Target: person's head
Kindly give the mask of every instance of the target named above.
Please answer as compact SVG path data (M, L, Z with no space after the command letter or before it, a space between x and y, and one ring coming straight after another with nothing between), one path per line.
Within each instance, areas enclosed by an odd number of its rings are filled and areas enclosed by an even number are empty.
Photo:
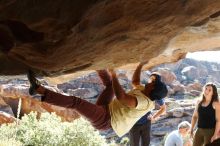
M207 100L211 100L211 102L220 100L218 98L218 94L217 89L215 85L216 84L211 83L207 83L204 87L202 95L202 99L201 103Z
M150 76L149 80L147 84L145 84L145 92L148 97L153 101L155 100L159 100L165 97L166 97L166 96L168 92L166 85L161 81L161 75L157 72L153 72Z
M188 135L191 127L191 124L187 121L182 121L182 122L178 124L178 129L179 133L183 136L181 137L186 137L187 135L187 133Z

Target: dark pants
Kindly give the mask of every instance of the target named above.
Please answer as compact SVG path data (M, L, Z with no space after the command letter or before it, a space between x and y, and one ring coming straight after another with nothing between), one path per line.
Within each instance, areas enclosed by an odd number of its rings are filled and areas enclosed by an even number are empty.
M108 84L110 85L107 85L103 92L99 96L96 104L93 104L83 99L73 96L69 96L63 95L59 93L54 92L47 89L46 89L43 97L42 100L44 102L58 106L74 109L76 111L81 115L85 117L87 120L91 122L91 123L96 129L101 130L105 130L111 128L111 120L110 113L108 108L108 104L110 103L114 96L113 87L112 89L112 84Z
M220 138L211 143L204 145L207 146L220 146Z
M212 129L208 129L198 128L196 131L196 132L193 139L193 146L206 146L204 145L210 143L211 138L213 135L215 130L214 128Z
M150 142L150 135L151 127L151 123L150 119L147 123L140 125L137 124L133 126L131 130L129 132L130 142L130 146L139 146L140 141L141 139L141 146L149 146Z

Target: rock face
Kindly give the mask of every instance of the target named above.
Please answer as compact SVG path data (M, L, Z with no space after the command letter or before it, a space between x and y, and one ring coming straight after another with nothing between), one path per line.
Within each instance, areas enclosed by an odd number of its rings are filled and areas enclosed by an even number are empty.
M157 67L152 70L160 72L163 76L163 81L168 85L169 89L169 95L173 96L174 98L178 98L182 99L184 98L191 97L200 96L202 90L204 85L209 82L214 82L218 89L220 86L219 81L220 83L219 73L220 67L219 63L212 63L204 61L194 61L196 60L185 58L187 59L183 59L176 63L164 64Z
M151 60L146 67L147 69L165 62L174 62L184 57L188 51L194 52L200 50L215 50L220 46L218 34L219 34L219 20L220 0L214 0L210 1L204 0L137 0L68 0L64 1L60 0L53 1L19 0L0 1L0 74L7 75L23 74L29 68L33 68L48 76L52 76L80 71L85 71L110 67L129 68L133 68L136 63L142 60Z
M31 97L28 93L28 89L29 87L25 85L16 85L14 86L10 84L8 85L0 85L0 89L1 91L0 93L1 97L0 99L2 99L0 103L0 109L6 113L12 116L14 116L14 114L17 118L18 100L20 97L21 99L21 114L19 115L24 116L22 115L32 112L30 111L35 111L39 113L39 114L43 112L54 112L58 115L65 121L71 121L79 117L79 115L73 110L51 105L46 103L43 103L38 100ZM11 118L10 116L9 121ZM7 116L4 117L7 118Z

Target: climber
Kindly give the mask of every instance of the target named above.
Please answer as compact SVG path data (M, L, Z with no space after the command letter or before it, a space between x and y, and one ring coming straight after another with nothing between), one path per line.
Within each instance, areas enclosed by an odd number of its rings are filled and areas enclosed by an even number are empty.
M88 120L96 129L100 130L104 130L112 128L118 136L122 136L127 133L138 120L145 114L154 108L154 101L162 98L166 96L168 92L166 86L160 79L160 75L156 73L151 73L149 82L144 86L140 86L140 75L142 66L148 62L141 62L137 67L133 75L133 79L132 81L135 88L130 91L126 93L119 83L118 79L114 70L113 69L103 70L98 70L97 73L102 81L106 87L103 91L99 96L97 100L96 104L91 103L83 99L73 96L68 96L57 93L47 89L39 82L32 71L28 72L27 76L30 82L29 94L33 95L37 93L42 95L41 101L58 106L69 108L73 109Z

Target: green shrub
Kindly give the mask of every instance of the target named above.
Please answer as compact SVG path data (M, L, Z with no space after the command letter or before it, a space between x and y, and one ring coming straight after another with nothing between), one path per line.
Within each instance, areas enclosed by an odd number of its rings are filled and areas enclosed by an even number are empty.
M17 141L14 139L10 139L4 140L6 139L1 139L0 142L0 146L22 146L22 143L18 141Z
M123 137L120 142L120 144L124 145L128 145L129 141L129 138L127 137Z
M39 121L36 117L36 113L31 112L29 115L25 115L21 120L18 125L15 123L9 124L5 124L0 127L0 140L1 138L0 144L10 140L14 142L20 143L23 145L36 145L49 146L53 145L84 146L88 145L89 146L103 146L107 145L104 137L100 135L98 131L97 131L91 126L89 122L81 118L73 121L72 123L66 122L61 122L61 118L57 116L53 113L54 114L45 113L41 114Z

